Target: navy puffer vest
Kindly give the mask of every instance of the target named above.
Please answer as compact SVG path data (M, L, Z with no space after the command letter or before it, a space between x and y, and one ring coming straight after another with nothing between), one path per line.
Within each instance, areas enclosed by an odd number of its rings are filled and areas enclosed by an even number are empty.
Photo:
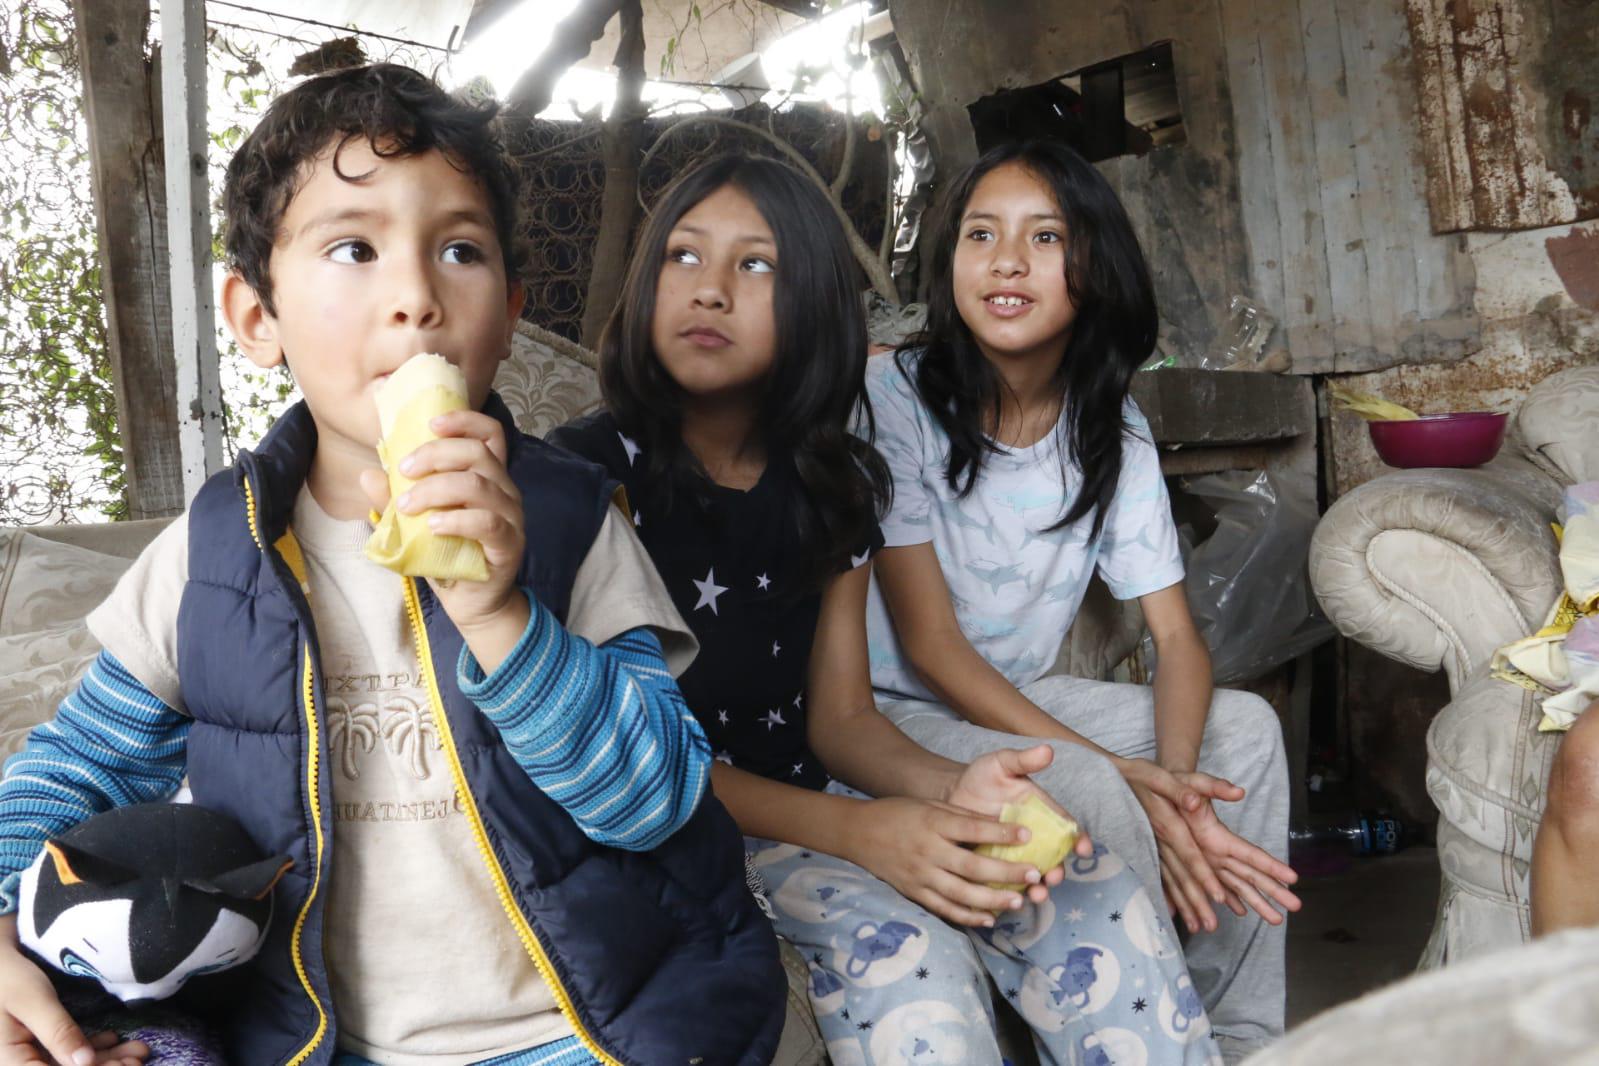
M435 683L441 739L455 772L457 792L512 924L587 1045L604 1061L634 1064L767 1064L775 1053L783 1017L785 985L773 933L743 884L741 836L724 808L709 793L685 827L651 852L630 852L594 844L561 807L532 785L493 727L455 685L455 666L463 641L423 582L414 581L407 595L425 668ZM290 567L298 552L285 532L317 442L314 425L303 403L286 412L255 451L241 453L233 469L209 479L190 508L189 575L178 620L179 681L194 724L189 735L188 770L195 801L236 818L267 853L290 854L296 863L276 889L273 927L225 1028L230 1060L243 1066L329 1062L337 1033L321 946L330 871L332 821L318 653L309 606ZM575 575L601 524L614 488L601 469L519 433L497 396L484 409L504 423L510 451L508 470L523 495L528 545L521 580L563 621Z

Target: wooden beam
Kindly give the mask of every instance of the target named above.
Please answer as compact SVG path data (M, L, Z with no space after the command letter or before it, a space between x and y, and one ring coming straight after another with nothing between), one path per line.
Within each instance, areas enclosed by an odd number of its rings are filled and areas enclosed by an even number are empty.
M170 306L176 378L176 410L185 501L192 500L206 478L222 468L222 408L215 329L207 157L204 0L164 0L161 12L162 39L166 50L162 78L167 201L167 227L171 267Z
M184 507L175 404L175 373L171 356L163 156L161 151L156 77L143 54L149 19L148 4L116 0L74 0L74 14L89 134L93 196L95 200L102 289L106 306L108 343L125 470L129 517L136 520L178 514Z
M1173 367L1135 374L1130 393L1149 423L1155 442L1160 445L1205 446L1260 444L1294 437L1314 431L1314 406L1305 407L1312 388L1307 378L1248 371L1213 371Z

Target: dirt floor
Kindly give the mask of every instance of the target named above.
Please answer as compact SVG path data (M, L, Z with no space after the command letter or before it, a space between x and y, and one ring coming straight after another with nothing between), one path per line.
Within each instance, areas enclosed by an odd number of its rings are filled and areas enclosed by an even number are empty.
M1436 905L1439 880L1436 849L1417 846L1388 857L1354 859L1344 872L1302 880L1299 892L1306 906L1290 923L1288 938L1288 1023L1290 1028L1327 1008L1341 1004L1412 973L1430 933Z

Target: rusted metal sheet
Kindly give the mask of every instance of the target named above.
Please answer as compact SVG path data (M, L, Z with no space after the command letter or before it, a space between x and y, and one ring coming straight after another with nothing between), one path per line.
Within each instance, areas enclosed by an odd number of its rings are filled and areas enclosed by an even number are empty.
M1406 7L1413 50L1427 178L1427 194L1434 231L1442 233L1471 229L1521 229L1542 227L1599 217L1599 122L1594 121L1595 84L1599 84L1599 27L1571 20L1563 0L1407 0ZM1539 121L1551 109L1560 117L1554 122Z

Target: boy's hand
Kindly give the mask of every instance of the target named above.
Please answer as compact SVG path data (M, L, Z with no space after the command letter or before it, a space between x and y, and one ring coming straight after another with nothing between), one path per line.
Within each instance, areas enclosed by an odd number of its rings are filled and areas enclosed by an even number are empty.
M115 1032L101 1032L88 1039L65 1010L46 974L19 950L16 939L14 915L0 918L0 1066L140 1066L149 1054L149 1048L140 1041L123 1042Z
M417 483L395 503L400 512L410 514L433 510L427 521L434 533L462 536L481 543L490 573L486 581L429 582L448 616L470 641L472 633L493 630L520 616L514 627L517 637L527 624L527 605L514 582L525 551L525 530L521 496L506 470L507 444L499 421L480 412L463 410L440 415L429 423L440 439L422 445L400 460L400 471ZM361 473L361 487L379 513L388 504L388 480L379 468Z
M1047 745L1038 745L1029 749L1004 749L982 755L967 765L947 797L949 803L997 819L1006 803L1019 803L1030 794L1036 794L1052 809L1065 818L1072 817L1030 779L1030 775L1046 769L1053 759L1053 750ZM1048 897L1048 887L1060 883L1064 876L1063 866L1056 866L1053 870L1041 871L1042 883L1031 885L1027 891L1028 898L1038 904ZM1074 846L1074 851L1085 859L1092 856L1094 847L1087 831L1082 830Z

